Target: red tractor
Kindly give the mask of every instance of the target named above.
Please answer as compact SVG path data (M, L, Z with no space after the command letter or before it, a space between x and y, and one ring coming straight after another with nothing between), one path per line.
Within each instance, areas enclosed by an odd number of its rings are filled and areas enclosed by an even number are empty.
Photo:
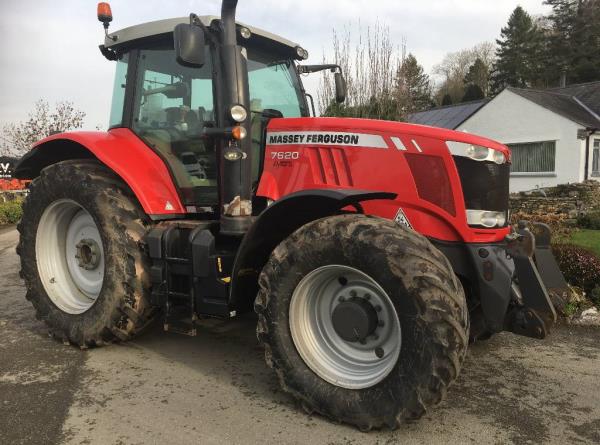
M337 101L343 101L346 87L339 66L300 64L309 54L299 45L260 29L235 23L236 0L223 0L221 17L191 17L146 23L109 34L110 10L107 4L99 4L99 17L107 31L101 54L117 64L109 131L56 134L36 144L16 168L16 177L33 180L24 208L18 249L28 297L55 337L85 348L133 338L156 317L161 317L166 330L196 335L196 321L202 317L233 318L254 309L258 315L257 336L283 388L297 398L304 408L362 428L396 427L403 421L417 418L443 398L449 385L457 378L470 341L505 330L542 339L556 316L533 259L536 240L526 227L512 232L508 224L510 152L503 144L468 134L394 122L312 117L300 74L330 69L335 75Z

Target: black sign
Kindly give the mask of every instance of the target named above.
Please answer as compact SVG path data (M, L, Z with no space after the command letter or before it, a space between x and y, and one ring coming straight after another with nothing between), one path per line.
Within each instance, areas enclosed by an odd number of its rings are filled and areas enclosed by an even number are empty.
M17 158L5 157L0 157L0 179L9 179L7 180L13 179L13 172L18 160Z

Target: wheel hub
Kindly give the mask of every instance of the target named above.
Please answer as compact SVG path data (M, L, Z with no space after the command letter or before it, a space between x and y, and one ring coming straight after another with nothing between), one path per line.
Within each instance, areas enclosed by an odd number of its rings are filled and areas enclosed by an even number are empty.
M378 325L378 320L377 313L374 307L364 298L354 297L337 305L332 314L332 322L335 332L344 340L350 342L365 342L367 338L374 333Z
M100 248L98 244L95 240L91 239L85 239L77 243L76 246L77 252L75 256L78 262L78 266L86 270L94 270L99 266L101 257Z
M79 204L71 200L61 199L50 204L44 211L38 225L35 244L37 265L40 279L49 297L56 306L64 312L70 314L80 314L90 309L100 294L104 279L105 265L102 239L97 225L90 213Z
M382 287L370 276L359 270L348 266L332 264L320 267L307 274L299 283L293 293L289 311L290 329L294 345L307 366L324 380L337 386L350 389L368 388L383 380L393 369L400 355L401 343L401 326L393 302Z

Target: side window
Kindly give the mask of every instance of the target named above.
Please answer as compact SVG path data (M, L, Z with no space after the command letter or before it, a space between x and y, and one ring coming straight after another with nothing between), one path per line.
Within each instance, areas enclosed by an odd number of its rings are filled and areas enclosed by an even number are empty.
M116 71L114 84L111 110L109 123L109 127L117 127L122 125L124 108L126 79L128 67L129 54L125 54L121 60L117 61Z

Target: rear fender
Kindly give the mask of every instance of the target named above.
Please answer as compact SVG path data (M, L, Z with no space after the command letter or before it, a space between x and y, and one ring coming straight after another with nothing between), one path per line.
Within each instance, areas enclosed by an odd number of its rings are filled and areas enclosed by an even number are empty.
M234 264L230 296L230 309L244 312L251 309L258 290L258 276L275 248L285 239L302 226L312 221L339 213L343 208L354 205L362 212L360 202L372 200L392 200L396 198L396 194L392 193L342 189L313 189L293 193L277 201L265 210L256 220L243 239L237 254Z
M97 159L121 178L130 188L147 214L154 219L164 219L183 216L186 212L169 171L163 160L129 129L120 128L104 132L77 132L57 134L38 142L22 159L15 169L15 177L21 179L35 179L46 166L70 159Z

